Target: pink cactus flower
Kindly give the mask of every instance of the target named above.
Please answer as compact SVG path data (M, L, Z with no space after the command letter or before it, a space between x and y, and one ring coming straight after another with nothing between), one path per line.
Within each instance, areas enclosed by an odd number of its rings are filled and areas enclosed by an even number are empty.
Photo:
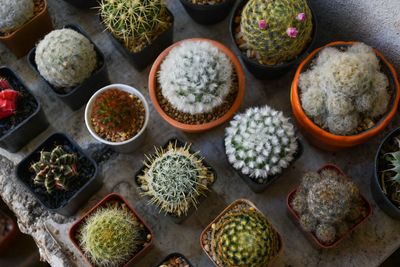
M293 27L289 27L286 32L289 37L292 38L296 38L298 33L298 30L297 29Z
M298 21L305 21L306 17L305 13L299 13L296 18Z
M258 24L260 29L266 29L267 25L265 20L259 20Z

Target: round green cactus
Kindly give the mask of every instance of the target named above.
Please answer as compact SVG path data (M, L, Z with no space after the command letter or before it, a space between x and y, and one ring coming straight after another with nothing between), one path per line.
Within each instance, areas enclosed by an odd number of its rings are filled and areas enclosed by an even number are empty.
M242 12L240 27L243 38L247 44L249 49L257 53L257 59L262 63L268 65L273 65L292 60L304 50L311 40L312 30L312 14L306 0L249 0Z

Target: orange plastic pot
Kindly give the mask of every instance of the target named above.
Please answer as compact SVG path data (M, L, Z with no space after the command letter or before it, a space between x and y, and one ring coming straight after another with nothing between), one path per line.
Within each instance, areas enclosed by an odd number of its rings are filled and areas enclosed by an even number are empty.
M335 151L356 146L366 142L373 137L380 133L385 128L395 115L399 102L400 97L399 90L400 86L397 73L393 66L391 64L378 50L374 49L375 53L382 63L382 71L388 76L389 84L393 90L393 96L391 102L391 106L385 116L372 128L359 134L348 136L342 136L333 134L317 126L305 113L301 105L298 81L301 73L307 69L320 50L326 47L345 47L358 42L348 42L338 41L330 43L323 47L314 50L299 66L295 74L291 89L291 102L292 110L300 128L307 139L314 145L322 149L330 151Z
M224 45L216 41L204 38L194 38L190 39L186 39L175 43L163 51L156 59L151 69L149 76L149 92L152 103L156 110L164 120L174 127L188 133L194 133L203 132L218 126L230 119L238 109L240 106L244 97L245 91L245 77L243 69L238 59L231 50ZM165 111L161 107L158 101L156 93L158 71L162 62L172 49L182 43L189 41L203 41L208 42L219 49L229 57L234 67L238 80L238 93L230 109L221 117L213 121L207 123L196 125L182 123L167 115Z

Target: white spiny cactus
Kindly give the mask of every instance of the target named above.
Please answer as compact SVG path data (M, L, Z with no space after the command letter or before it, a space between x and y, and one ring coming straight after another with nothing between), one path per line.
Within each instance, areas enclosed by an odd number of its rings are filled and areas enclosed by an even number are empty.
M293 126L285 116L280 112L273 109L268 106L260 107L250 108L244 113L236 115L230 123L230 126L226 128L225 146L228 159L235 169L240 170L243 174L248 175L259 183L266 183L270 177L281 173L283 169L288 167L292 160L293 160L298 149L298 144Z
M78 32L71 29L62 29L58 30L55 30L46 35L44 39L37 45L35 60L40 73L49 83L58 88L62 88L66 91L70 90L71 88L80 84L91 75L96 68L97 64L97 54L92 43L83 35Z
M209 112L223 103L224 99L228 94L232 85L232 77L233 69L231 61L225 54L212 44L206 41L186 41L171 50L161 65L159 75L159 82L161 86L163 96L175 107L182 112L193 114L199 114Z
M5 32L14 31L25 23L31 18L33 17L34 13L34 4L33 0L0 0L0 32Z

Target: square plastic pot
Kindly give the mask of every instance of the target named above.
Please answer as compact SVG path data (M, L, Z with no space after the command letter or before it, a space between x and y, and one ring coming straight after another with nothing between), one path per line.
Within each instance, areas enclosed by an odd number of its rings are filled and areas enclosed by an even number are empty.
M51 18L48 11L47 0L44 0L44 6L43 10L19 28L12 33L8 35L4 36L0 36L0 41L18 58L20 58L27 54L35 45L38 41L48 33L53 30Z
M169 28L162 33L150 44L140 51L135 53L131 52L125 48L125 46L111 34L108 30L106 31L114 45L121 54L130 61L133 66L139 71L144 70L148 65L152 64L159 54L166 48L172 44L173 40L174 21L174 17L172 13L167 9L168 12L172 18L172 22ZM100 19L101 22L101 16Z
M172 214L167 213L168 217L174 222L178 224L182 223L185 220L196 210L196 207L192 206L191 206L188 211L186 215L181 215L183 216L178 217ZM163 150L167 148L169 143L176 143L177 147L183 147L185 146L185 142L183 142L176 138L171 138L162 146ZM208 185L208 187L211 192L211 188L215 182L217 178L217 174L215 170L203 159L202 162L204 166L208 168L213 175L214 177L214 181ZM144 169L145 171L146 167L144 164L138 171L135 175L135 182L139 190L141 193L140 184L138 181L138 176L144 173ZM200 196L198 199L198 206L202 204L200 203L205 200L206 196ZM190 148L190 153L193 154L196 152L191 149Z
M194 21L200 24L208 25L215 24L225 19L229 14L236 0L226 0L220 3L210 5L194 4L189 0L180 0L182 5Z
M18 227L16 221L13 219L11 217L1 210L0 211L0 216L4 216L2 217L6 218L7 222L11 227L10 232L9 232L4 236L1 238L0 236L0 254L2 254L6 249L10 248L12 242L14 241L18 234Z
M15 127L0 137L0 147L4 148L10 152L16 152L24 146L31 140L46 129L48 126L48 122L40 103L34 95L29 89L15 73L10 69L6 67L0 67L0 76L9 79L11 86L16 85L16 87L21 87L25 89L34 99L37 105L35 111L23 121Z
M16 168L16 174L17 178L35 197L47 210L61 214L65 216L72 216L95 192L99 190L102 184L101 178L98 175L97 165L94 160L85 153L79 146L79 145L66 135L61 133L55 133L40 145L30 154L19 163ZM93 173L86 183L84 184L58 207L51 207L46 203L50 200L38 195L30 183L34 176L34 173L30 172L29 168L32 163L38 161L40 156L40 151L45 150L50 150L57 145L65 145L74 152L78 154L78 161L83 160L88 161L90 166L93 168ZM80 179L82 177L76 177L76 179Z
M99 6L99 2L96 0L63 0L66 2L78 8L86 9L91 8L98 6Z
M69 231L69 237L72 242L77 249L83 256L86 261L92 266L94 266L82 250L76 237L76 235L80 227L85 221L89 217L94 213L106 203L110 201L117 201L126 205L126 206L134 215L138 219L141 224L143 224L146 230L152 237L151 241L147 244L126 263L122 266L131 266L140 260L151 248L153 244L153 240L154 234L150 228L145 222L138 214L134 208L119 194L115 193L111 193L105 197L91 209L86 213L78 220L73 224Z
M58 91L55 87L46 81L40 74L38 70L37 65L35 61L35 56L36 48L33 48L30 52L28 56L28 61L31 66L43 79L58 97L73 110L77 110L87 103L90 97L99 89L110 83L109 82L109 79L104 55L94 42L92 42L87 33L86 33L78 26L73 24L69 24L63 27L66 28L71 29L80 33L90 40L96 50L99 64L99 67L94 71L90 77L74 88L70 92L66 93L62 93Z
M338 245L345 239L360 225L372 214L372 207L370 203L366 199L361 193L360 196L363 200L367 209L367 215L354 225L344 234L333 243L329 245L324 244L319 241L313 233L305 231L301 226L299 222L300 220L300 216L293 208L291 204L293 200L298 189L296 188L295 190L291 191L287 197L286 203L287 205L287 209L291 218L292 218L295 223L302 231L305 235L317 249L327 249L336 247ZM350 179L340 168L335 165L331 164L327 164L318 170L318 173L325 169L332 169L336 171L342 175Z

